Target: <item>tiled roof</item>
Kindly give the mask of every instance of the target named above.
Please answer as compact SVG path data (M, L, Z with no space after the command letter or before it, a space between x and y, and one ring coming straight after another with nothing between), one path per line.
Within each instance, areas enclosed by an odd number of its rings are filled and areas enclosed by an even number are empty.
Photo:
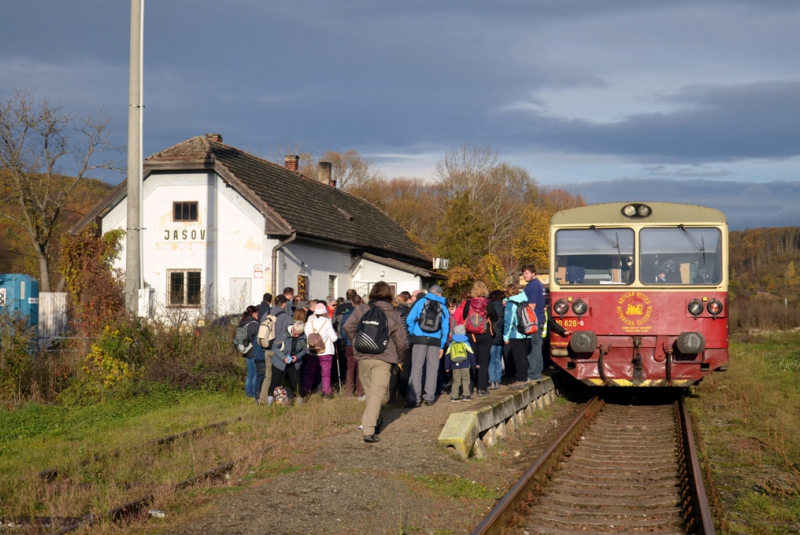
M167 164L170 169L179 169L181 164L214 161L215 168L221 165L301 236L333 241L372 251L391 253L419 261L430 261L430 257L409 237L400 225L379 209L362 199L330 186L205 136L197 136L151 156L145 160L145 170L156 172Z

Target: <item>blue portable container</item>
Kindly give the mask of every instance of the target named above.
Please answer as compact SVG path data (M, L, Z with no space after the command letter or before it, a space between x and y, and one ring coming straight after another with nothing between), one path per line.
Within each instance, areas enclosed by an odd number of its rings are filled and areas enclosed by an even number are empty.
M29 326L37 326L39 319L39 282L28 275L22 274L0 274L0 314L13 314L17 312L28 319Z

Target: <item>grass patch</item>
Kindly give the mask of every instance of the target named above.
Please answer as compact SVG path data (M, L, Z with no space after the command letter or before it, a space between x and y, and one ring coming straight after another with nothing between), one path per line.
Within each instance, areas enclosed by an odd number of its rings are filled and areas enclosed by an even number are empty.
M154 492L158 492L160 508L181 504L182 494L168 491L175 483L236 459L249 457L233 469L230 479L217 488L233 488L245 485L251 479L289 473L299 469L284 460L297 449L314 448L318 440L338 431L330 423L353 425L360 420L364 405L345 399L327 403L314 399L299 407L259 407L241 394L167 391L148 400L134 398L124 401L106 401L87 407L57 407L29 404L16 411L0 412L0 423L3 433L0 443L0 517L45 516L73 517L91 513L102 513L118 505ZM221 428L182 438L166 446L149 445L150 440L236 417L243 419ZM60 476L52 483L41 482L38 471L57 468ZM268 446L273 448L267 453L262 452Z
M434 475L414 476L409 476L403 475L398 478L414 489L418 489L423 490L434 498L467 499L496 499L503 495L486 488L477 482L447 474L432 474Z
M716 482L725 503L730 531L738 533L781 533L800 530L800 408L800 332L772 333L744 342L732 342L730 348L730 370L721 374L713 374L697 387L697 396L689 400L690 406L697 416L715 476Z

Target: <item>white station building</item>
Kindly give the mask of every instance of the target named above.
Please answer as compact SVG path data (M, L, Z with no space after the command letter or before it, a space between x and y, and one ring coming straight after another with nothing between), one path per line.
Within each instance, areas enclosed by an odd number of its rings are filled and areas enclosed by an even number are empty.
M281 294L284 287L292 287L303 299L343 296L350 287L366 298L374 282L386 281L398 292L425 289L445 277L431 271L432 259L386 214L366 201L336 188L329 163L320 163L320 181L299 174L297 156L287 156L284 167L224 144L218 133L195 137L145 159L142 192L142 276L145 289L141 313L149 315L179 311L220 314L241 312L247 305L260 303L263 293ZM71 230L74 235L94 221L98 233L127 228L127 186L125 180ZM114 266L124 270L126 262L124 246Z

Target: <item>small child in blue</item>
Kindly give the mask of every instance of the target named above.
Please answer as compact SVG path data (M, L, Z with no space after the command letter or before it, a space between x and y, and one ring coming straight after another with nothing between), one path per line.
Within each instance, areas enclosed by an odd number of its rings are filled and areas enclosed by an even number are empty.
M470 367L478 368L475 356L463 325L457 325L453 331L452 341L446 353L445 370L452 373L451 402L464 401L471 401L470 384ZM459 396L459 387L462 387L463 394Z

